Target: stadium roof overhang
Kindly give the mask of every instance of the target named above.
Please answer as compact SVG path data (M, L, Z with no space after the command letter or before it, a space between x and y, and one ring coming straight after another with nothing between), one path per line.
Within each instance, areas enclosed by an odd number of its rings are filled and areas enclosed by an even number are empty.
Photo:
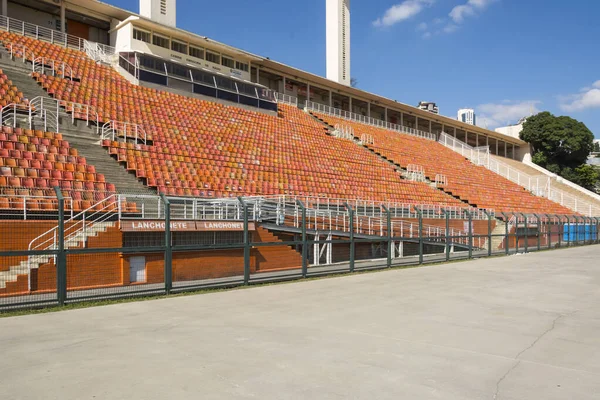
M293 77L301 82L309 83L318 87L332 90L336 92L351 96L356 99L367 101L373 104L395 110L439 123L472 133L476 133L506 142L520 147L528 144L517 138L512 137L477 126L466 124L455 119L431 113L401 102L349 86L344 85L317 75L297 69L275 61L265 58L262 62L253 64L270 71Z

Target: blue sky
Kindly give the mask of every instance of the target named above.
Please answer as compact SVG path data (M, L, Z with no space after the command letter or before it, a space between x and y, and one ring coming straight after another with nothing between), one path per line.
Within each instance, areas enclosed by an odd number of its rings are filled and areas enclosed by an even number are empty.
M460 107L476 108L480 124L491 128L513 122L529 112L547 110L558 115L569 115L582 121L600 138L600 54L598 42L600 30L596 15L600 15L600 0L457 0L351 0L351 75L357 79L359 88L416 106L419 100L436 101L442 114L453 117ZM223 3L192 0L177 0L179 27L319 75L325 76L325 0L229 0ZM104 0L112 4L137 12L139 0Z

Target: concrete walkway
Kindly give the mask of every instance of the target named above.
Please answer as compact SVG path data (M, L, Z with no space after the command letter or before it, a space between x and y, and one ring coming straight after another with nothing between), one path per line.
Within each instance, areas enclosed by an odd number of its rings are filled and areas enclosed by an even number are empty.
M5 399L304 399L597 399L600 392L600 245L404 270L397 270L262 287L45 314L0 319L0 392Z

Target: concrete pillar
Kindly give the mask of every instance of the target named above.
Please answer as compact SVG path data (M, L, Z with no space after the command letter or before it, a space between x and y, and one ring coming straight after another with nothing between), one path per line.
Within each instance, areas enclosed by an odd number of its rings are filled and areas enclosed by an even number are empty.
M256 69L256 83L260 83L259 76L259 66L257 66Z
M311 101L310 98L310 85L311 84L307 83L307 101Z
M370 104L370 102L367 102L367 116L370 117L371 117Z
M388 121L387 107L384 107L384 118L387 123Z
M445 130L445 126L446 125L442 124L442 132L446 133Z
M456 139L457 135L457 131L456 133L457 130L455 126L454 129L453 137Z
M433 133L432 130L432 122L433 121L429 120L429 133Z
M499 140L496 140L496 153L494 154L499 155L498 151L499 149Z
M332 107L333 107L333 103L332 94L333 94L331 90L329 92L329 106Z
M347 96L349 97L349 112L352 113L353 113L352 102L352 98L351 96Z
M7 7L8 0L2 0L2 4L1 9L3 17L4 16L8 16L8 5Z
M286 90L286 78L284 75L282 81L283 82L283 86L282 93L285 94Z
M400 112L400 126L404 126L403 114L404 113Z
M516 145L512 144L512 159L515 159L515 146Z
M66 16L65 18L66 10L66 6L65 1L61 1L60 10L60 20L61 32L66 33Z
M507 142L504 142L504 157L507 157Z
M415 116L415 125L414 129L417 130L418 130L419 124L419 120L418 116Z

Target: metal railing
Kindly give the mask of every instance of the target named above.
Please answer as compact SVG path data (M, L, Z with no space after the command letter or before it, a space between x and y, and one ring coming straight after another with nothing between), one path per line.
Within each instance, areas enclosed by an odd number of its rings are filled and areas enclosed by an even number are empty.
M136 140L146 144L148 139L146 131L141 125L132 123L111 120L107 122L102 126L101 133L101 139L109 139L113 141L121 139L126 142L128 138Z
M10 58L15 59L21 59L23 63L34 60L36 58L34 53L30 50L23 44L16 44L12 42L8 41L0 41L7 51L8 51Z
M370 117L339 109L311 101L306 101L305 111L311 111L349 120L389 130L395 131L430 140L437 140L437 136L436 134L416 129L387 122Z
M485 167L495 173L523 187L532 193L537 196L544 197L583 215L591 216L600 215L600 207L556 188L552 187L550 177L546 176L532 176L509 165L500 161L496 158L490 156L489 147L478 147L474 148L463 142L444 133L441 133L439 143L451 149L467 158L474 163Z
M55 30L5 16L0 16L0 29L36 39L37 40L42 40L68 48L73 48L81 51L85 51L85 43L87 42L85 39ZM113 47L105 45L99 45L99 47L104 53L110 55L117 53Z
M295 97L274 91L274 97L276 102L290 105L298 107L298 99Z
M44 57L37 57L32 60L32 71L45 75L49 75L60 76L66 79L67 78L73 81L73 71L70 65L66 63L52 59Z

